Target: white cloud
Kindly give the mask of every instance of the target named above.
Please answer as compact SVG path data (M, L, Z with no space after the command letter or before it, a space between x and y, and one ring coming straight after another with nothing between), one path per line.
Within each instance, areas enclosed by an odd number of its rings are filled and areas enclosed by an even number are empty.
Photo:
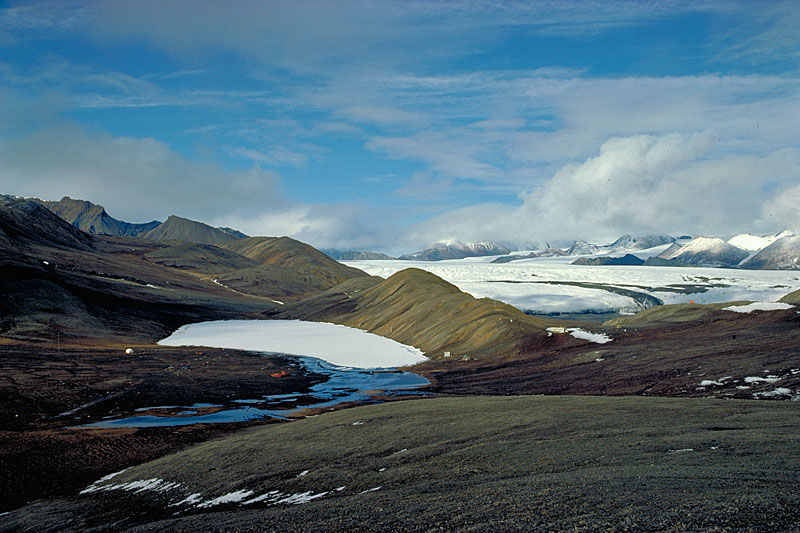
M387 222L386 211L370 210L354 204L318 204L314 205L287 205L276 209L266 210L259 214L248 216L235 212L213 219L213 225L234 227L250 235L287 236L309 243L318 248L333 248L343 250L385 249L398 239Z
M800 176L800 151L794 148L780 149L764 156L725 154L717 158L714 134L708 131L699 134L654 136L644 135L609 139L601 148L599 154L580 163L565 165L547 181L520 196L523 205L516 208L497 205L477 205L458 210L421 224L412 236L418 246L454 234L470 240L486 238L509 242L552 241L562 242L582 238L599 242L610 241L625 233L683 233L725 235L748 231L768 232L796 226L800 220L800 186L794 185Z
M800 233L800 184L783 188L769 200L763 204L759 221L759 226L767 228L775 228L786 229ZM800 180L800 174L798 172L796 180Z
M234 209L251 212L281 204L278 175L258 169L241 172L226 171L214 164L187 160L160 141L150 138L115 137L106 133L90 132L76 125L64 123L40 129L23 136L0 142L0 165L4 169L0 178L0 187L5 193L54 199L65 195L86 199L103 204L116 216L131 221L149 220L171 214L206 219Z

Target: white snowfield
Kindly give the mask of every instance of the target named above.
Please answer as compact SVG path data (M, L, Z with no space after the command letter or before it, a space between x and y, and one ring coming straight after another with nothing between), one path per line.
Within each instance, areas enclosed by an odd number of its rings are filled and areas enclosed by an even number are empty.
M611 337L601 333L593 333L583 330L579 328L569 328L568 330L573 337L580 339L585 340L596 343L601 344L607 343L612 341Z
M183 326L157 344L169 346L204 346L280 353L318 358L338 366L360 368L390 368L415 364L427 360L421 350L365 331L334 324L294 320L290 321L276 320L231 320L199 323Z
M643 309L633 298L598 287L581 287L562 283L602 284L645 294L657 298L666 304L679 303L719 303L729 301L741 301L774 302L789 293L800 288L800 271L766 271L695 267L615 266L583 266L570 264L577 257L533 258L498 264L490 263L497 257L477 257L464 259L433 262L425 261L376 260L352 261L345 264L385 278L405 268L419 268L435 274L475 297L489 297L537 314L556 313L609 312L635 313ZM639 257L644 258L656 255L667 247L663 245L646 250L632 252ZM522 255L530 252L515 252L511 255Z

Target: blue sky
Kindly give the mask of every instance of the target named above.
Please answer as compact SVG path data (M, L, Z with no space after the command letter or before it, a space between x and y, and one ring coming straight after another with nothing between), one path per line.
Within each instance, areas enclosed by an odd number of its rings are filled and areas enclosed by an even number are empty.
M521 246L579 239L609 241L624 233L664 232L727 236L740 232L769 232L800 227L800 38L797 2L655 2L339 1L333 2L61 1L0 3L0 192L53 199L66 195L102 203L114 217L138 223L175 214L260 235L289 235L320 247L408 252L440 239L490 239Z

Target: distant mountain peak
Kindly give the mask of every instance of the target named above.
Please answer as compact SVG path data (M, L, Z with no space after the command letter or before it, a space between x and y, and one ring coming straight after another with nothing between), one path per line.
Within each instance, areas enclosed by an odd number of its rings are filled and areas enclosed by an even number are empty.
M675 242L677 240L670 235L664 234L652 234L636 236L627 234L620 237L608 247L614 251L643 250Z
M92 234L139 237L154 240L179 240L204 244L217 244L234 239L248 238L246 234L231 228L215 228L203 223L180 217L176 215L170 215L165 222L155 221L140 224L121 221L109 216L104 207L86 200L73 199L65 195L60 201L31 200L45 207L58 216L84 232Z
M224 231L201 222L196 221L174 215L170 215L167 220L154 228L140 235L142 238L161 241L168 240L175 240L214 245L238 239L241 238L232 234L228 231Z
M751 269L788 270L800 270L800 235L789 233L779 238L761 250L742 265L742 268Z
M510 250L506 247L487 240L476 242L465 242L452 240L436 242L423 250L401 256L400 259L413 260L433 261L471 257L502 255L509 254Z
M664 259L679 261L687 264L699 266L726 267L736 266L749 256L749 252L741 248L731 245L720 238L712 237L698 237L679 247L670 247L657 257Z
M79 200L64 196L59 202L51 201L35 200L55 214L79 229L88 233L95 234L123 236L138 236L158 226L161 222L155 221L140 224L130 223L118 220L108 215L104 207L85 200Z

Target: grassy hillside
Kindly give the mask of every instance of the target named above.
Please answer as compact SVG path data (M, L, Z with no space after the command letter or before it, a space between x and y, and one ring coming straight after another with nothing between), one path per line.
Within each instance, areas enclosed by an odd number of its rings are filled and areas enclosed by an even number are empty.
M800 290L797 290L782 297L779 301L783 303L787 303L800 306Z
M319 281L326 288L330 288L350 279L368 276L362 271L339 263L311 246L287 237L252 237L245 239L239 239L221 244L222 247L242 255L262 264L278 265L291 270L302 276L309 277Z
M473 358L510 356L516 354L521 343L545 336L543 322L526 315L514 307L489 299L477 299L431 273L412 267L397 273L385 280L377 278L344 284L322 295L316 296L280 311L276 316L283 318L296 318L333 322L369 331L420 348L431 358L449 350L457 359L466 356Z
M723 302L712 304L698 304L690 303L665 305L652 307L634 315L615 318L604 323L605 326L617 326L643 328L694 322L701 320L712 320L716 318L729 316L729 312L721 310L732 305L742 304L747 302Z
M800 466L796 460L797 441L800 436L800 411L789 403L596 397L486 397L420 400L359 407L290 423L252 429L138 466L95 484L84 494L67 499L33 503L2 518L2 530L73 531L164 531L350 531L364 528L390 531L455 530L532 530L798 531L800 527Z
M147 260L162 265L191 271L204 274L220 274L234 270L251 268L259 264L252 260L230 251L216 246L181 242L172 244L148 253L143 257Z
M295 301L329 289L329 282L295 269L273 264L257 264L252 267L233 271L222 275L218 277L218 282L229 288L243 293L266 297L280 301Z

